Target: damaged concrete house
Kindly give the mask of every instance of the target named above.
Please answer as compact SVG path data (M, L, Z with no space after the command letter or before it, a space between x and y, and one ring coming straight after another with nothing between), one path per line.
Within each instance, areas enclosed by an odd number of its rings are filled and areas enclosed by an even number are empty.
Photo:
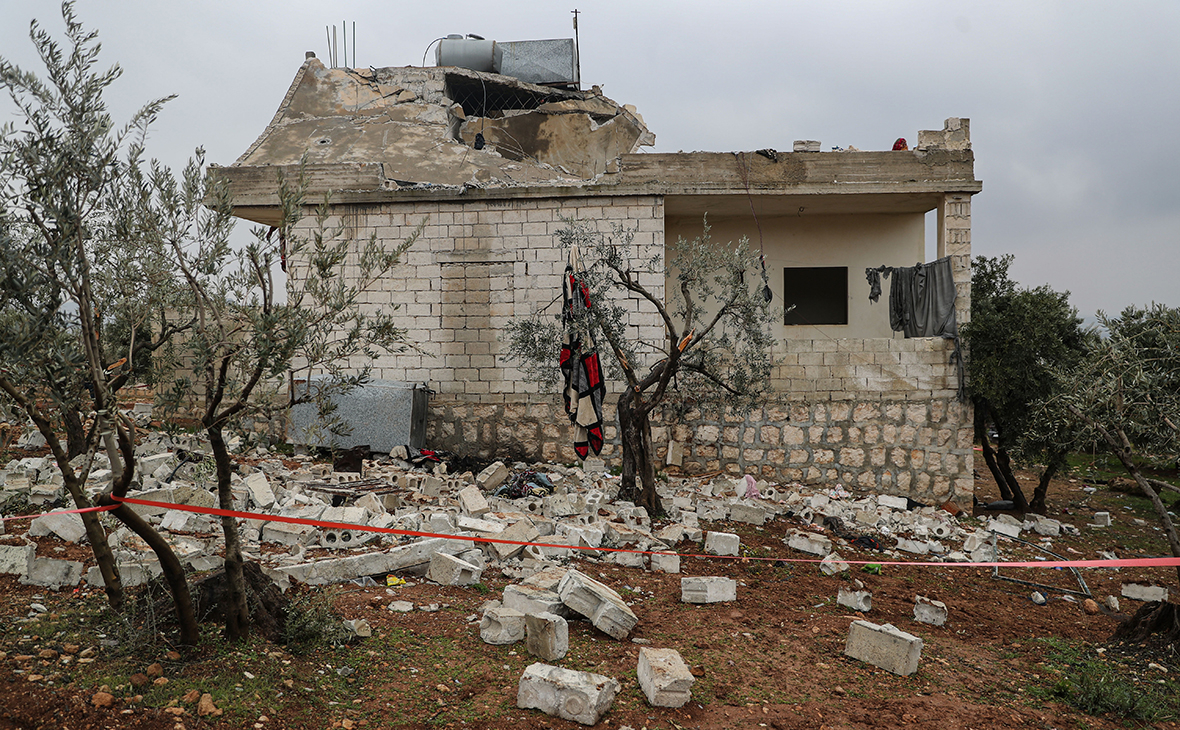
M569 219L581 219L607 233L617 223L634 230L641 252L659 252L668 240L699 235L706 212L715 242L748 238L763 245L775 302L797 305L773 331L781 352L771 402L740 421L704 414L697 421L662 425L654 435L660 455L689 474L722 470L786 482L839 484L933 501L972 494L972 419L969 405L959 399L953 340L939 336L905 336L891 328L888 300L871 303L865 269L912 266L925 259L927 213L936 218L937 252L950 276L949 301L959 324L970 317L970 198L983 188L974 175L968 119L950 118L941 130L921 131L914 149L873 152L850 150L820 152L818 143L796 143L794 151L640 153L655 140L634 107L609 100L597 87L579 91L575 54L556 70L530 61L526 46L452 37L440 45L438 66L370 69L328 68L309 52L270 124L234 164L214 171L229 181L236 215L266 225L276 221L276 168L293 171L305 156L311 196L330 191L338 218L360 242L372 234L395 245L425 220L425 229L397 273L366 304L378 310L394 304L417 349L373 362L375 379L424 384L432 391L425 417L425 443L432 449L569 462L576 460L559 394L542 392L504 359L504 323L551 304L567 259L554 234ZM636 303L630 324L658 337L663 327L655 311ZM616 428L609 424L603 458L618 459ZM607 423L615 421L608 398Z

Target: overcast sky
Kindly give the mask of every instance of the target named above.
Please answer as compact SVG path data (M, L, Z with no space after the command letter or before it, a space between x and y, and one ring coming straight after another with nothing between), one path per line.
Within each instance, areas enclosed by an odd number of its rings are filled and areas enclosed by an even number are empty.
M824 148L853 145L863 150L888 150L899 135L914 143L919 129L940 129L946 116L970 117L977 176L985 185L973 203L973 242L976 255L1015 254L1014 277L1023 284L1069 290L1082 316L1155 301L1180 307L1180 42L1180 2L912 2L696 2L579 0L582 79L621 103L635 104L657 137L656 151L790 149L794 139L820 139ZM153 129L148 152L178 168L199 144L211 162L228 165L249 146L271 119L308 49L327 60L325 26L344 23L356 25L357 66L420 65L428 43L446 33L474 33L500 41L571 37L571 8L551 2L333 2L80 0L77 11L85 26L99 30L104 67L118 62L125 74L107 97L121 120L148 99L177 93ZM28 37L28 22L35 17L59 37L62 27L58 3L41 0L4 0L0 16L0 55L28 70L41 70Z

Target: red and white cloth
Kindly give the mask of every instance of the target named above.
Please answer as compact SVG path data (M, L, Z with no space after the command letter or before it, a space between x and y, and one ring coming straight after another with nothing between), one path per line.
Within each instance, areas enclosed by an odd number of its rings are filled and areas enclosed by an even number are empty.
M577 245L572 245L563 278L563 315L564 336L560 356L560 365L564 378L563 398L566 412L575 428L574 447L580 459L585 459L590 453L599 454L603 446L602 405L605 389L598 353L590 329L590 314L591 302L580 263Z

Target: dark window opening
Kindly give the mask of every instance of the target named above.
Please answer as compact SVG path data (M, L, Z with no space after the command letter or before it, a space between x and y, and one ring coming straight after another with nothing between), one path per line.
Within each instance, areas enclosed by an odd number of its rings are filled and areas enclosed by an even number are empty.
M535 109L543 104L568 98L566 94L543 94L526 89L499 84L488 80L456 75L447 75L447 92L449 97L460 104L468 117L497 117L505 110L526 110Z
M848 296L847 291L848 267L792 267L784 269L784 299L786 308L795 307L785 313L785 325L848 325Z

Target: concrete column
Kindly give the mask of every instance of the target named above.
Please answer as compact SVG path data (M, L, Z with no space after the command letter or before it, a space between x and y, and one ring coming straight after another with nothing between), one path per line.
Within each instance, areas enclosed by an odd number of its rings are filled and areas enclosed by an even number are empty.
M945 193L938 207L938 257L951 256L957 293L956 317L960 325L970 322L971 246L971 195L966 193Z

